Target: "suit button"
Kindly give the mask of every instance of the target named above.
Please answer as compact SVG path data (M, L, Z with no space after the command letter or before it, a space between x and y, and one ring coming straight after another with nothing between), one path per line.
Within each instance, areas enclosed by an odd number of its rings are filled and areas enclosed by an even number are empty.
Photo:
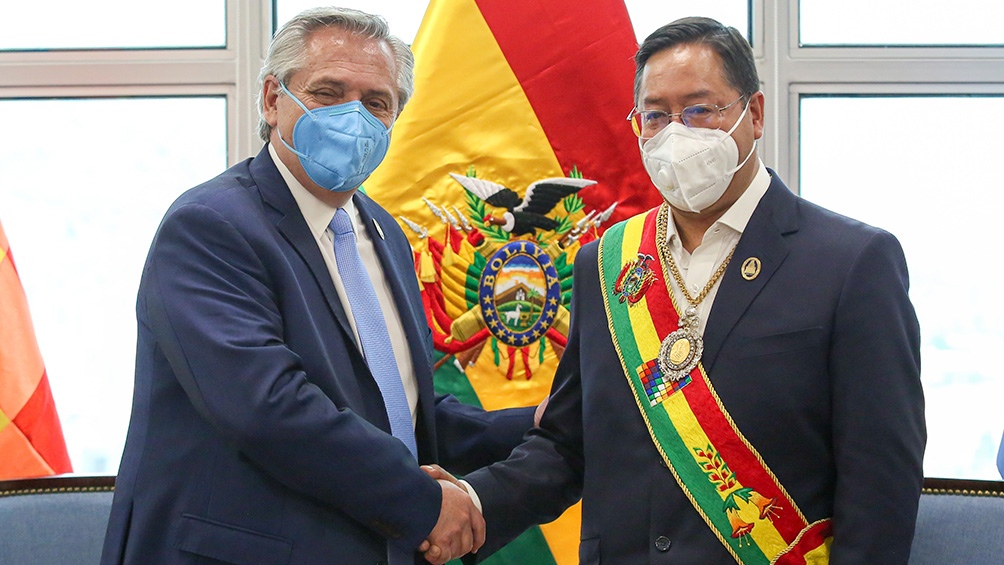
M671 545L671 541L668 537L664 536L659 536L655 541L655 547L658 551L663 552L668 551Z

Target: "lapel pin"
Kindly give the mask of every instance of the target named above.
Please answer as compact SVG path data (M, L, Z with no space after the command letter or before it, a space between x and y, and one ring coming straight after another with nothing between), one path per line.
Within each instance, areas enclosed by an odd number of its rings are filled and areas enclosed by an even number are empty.
M748 281L754 280L759 274L761 270L761 261L755 257L750 257L743 262L741 272L743 278Z
M372 220L373 224L381 240L385 240L385 236L383 231L381 227L375 218L373 219Z

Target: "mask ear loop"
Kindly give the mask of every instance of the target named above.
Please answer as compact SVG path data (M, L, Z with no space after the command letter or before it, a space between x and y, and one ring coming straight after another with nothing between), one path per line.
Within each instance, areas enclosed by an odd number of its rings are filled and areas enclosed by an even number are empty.
M311 115L312 118L315 119L310 110L294 95L287 89L283 82L279 81L279 85L281 90L288 96L295 101L297 105L301 107L304 110L305 114Z
M749 152L742 162L725 174L727 175L731 175L738 171L745 165L756 149L758 140L754 139L754 141ZM727 133L729 137L738 127L744 118L748 110L749 105L751 101L751 97L748 99L740 116L732 127Z
M744 118L748 110L749 105L751 101L751 97L748 98L743 110L743 111L732 127L728 130L727 135L731 135L738 127Z
M301 101L286 88L282 81L277 82L282 92L283 92L293 100L304 110L305 115L309 115L312 119L317 120ZM312 161L309 156L296 150L288 143L286 141L277 124L275 128L279 135L280 140L287 149L296 155L301 158L307 159Z
M312 161L309 156L298 151L286 142L278 126L275 127L275 128L283 145L290 151L296 155L301 158L307 159Z

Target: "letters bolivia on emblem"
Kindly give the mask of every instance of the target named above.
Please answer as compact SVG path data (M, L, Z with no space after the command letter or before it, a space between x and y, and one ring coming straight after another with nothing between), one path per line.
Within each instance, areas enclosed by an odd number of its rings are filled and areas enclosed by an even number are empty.
M490 257L479 283L479 297L485 321L489 330L499 341L515 347L522 347L539 340L553 324L561 302L560 280L551 259L541 247L531 241L519 240L506 244Z

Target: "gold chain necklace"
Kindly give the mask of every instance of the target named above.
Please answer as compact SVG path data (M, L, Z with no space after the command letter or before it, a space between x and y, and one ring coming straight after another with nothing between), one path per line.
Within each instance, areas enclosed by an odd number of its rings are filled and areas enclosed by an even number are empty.
M658 362L663 375L674 381L679 381L688 375L700 361L703 353L703 338L698 330L700 322L697 312L697 308L724 273L732 257L738 243L730 251L701 292L694 298L690 294L669 249L667 238L669 215L669 207L664 203L657 214L657 223L656 244L664 270L669 270L688 303L679 319L679 328L664 339L660 348ZM667 288L672 297L673 291L672 285L666 280Z

